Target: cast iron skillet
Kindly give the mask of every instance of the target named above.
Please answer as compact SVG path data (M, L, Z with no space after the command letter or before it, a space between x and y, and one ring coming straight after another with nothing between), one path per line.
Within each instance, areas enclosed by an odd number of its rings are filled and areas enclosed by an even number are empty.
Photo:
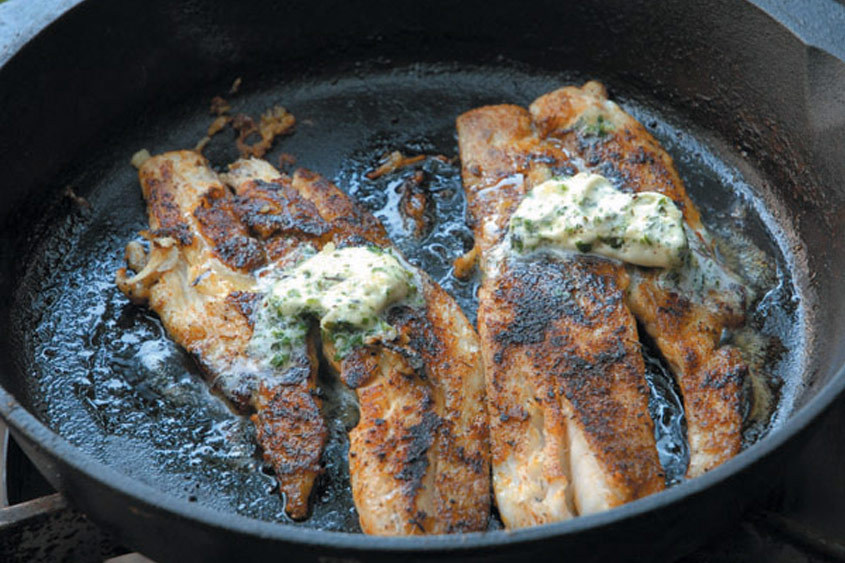
M799 13L776 13L793 31L756 6L743 2L536 2L532 4L497 2L298 2L149 1L142 4L90 0L76 6L27 43L0 54L0 152L3 156L2 257L2 340L5 362L0 381L0 413L46 477L78 506L128 545L160 561L252 559L283 556L296 560L508 560L543 556L581 559L669 559L688 552L734 520L753 497L778 480L779 468L799 452L816 420L845 387L845 304L837 276L845 265L845 157L845 75L842 6L824 0L803 6ZM31 383L42 375L27 369L23 332L37 327L14 325L16 293L53 227L74 214L67 205L51 205L69 177L77 177L87 163L108 160L111 141L148 122L156 112L185 100L205 100L204 94L242 74L259 83L271 76L305 90L332 75L382 85L386 76L410 85L428 82L446 98L470 84L479 91L468 103L528 102L549 79L598 78L633 100L642 99L676 113L720 150L720 156L748 177L775 230L801 306L803 349L794 376L801 378L793 413L778 429L723 466L702 477L609 512L526 530L433 537L385 539L273 524L217 511L177 498L131 478L69 444L36 417ZM379 128L366 110L337 125L334 151L352 131ZM337 155L316 144L306 165L329 175L337 172ZM21 0L2 8L19 17L28 12ZM108 171L94 167L88 177L108 176ZM168 134L149 125L148 137ZM431 88L418 102L431 104ZM528 87L519 80L538 76ZM514 99L494 99L506 92Z

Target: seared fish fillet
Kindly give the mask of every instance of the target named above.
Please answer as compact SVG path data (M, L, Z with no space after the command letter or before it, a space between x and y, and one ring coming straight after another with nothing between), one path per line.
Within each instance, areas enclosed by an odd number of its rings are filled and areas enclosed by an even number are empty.
M399 336L393 342L376 343L353 351L339 361L329 340L323 341L324 355L347 386L356 392L360 414L358 423L350 432L349 462L353 495L363 531L370 534L397 535L485 530L489 514L489 451L487 417L484 404L484 383L477 337L458 305L421 271L423 307L394 307L387 321L396 328ZM391 245L381 224L331 183L318 175L301 168L288 178L263 161L252 159L235 162L224 177L242 201L239 212L244 224L261 240L270 261L281 265L289 255L292 241L307 236L317 251L330 241L338 247L367 244L383 247Z
M572 155L579 157L586 168L609 177L627 191L657 191L671 198L683 212L692 249L702 265L706 261L720 279L717 289L674 278L659 270L630 267L631 281L625 302L655 342L676 376L683 397L690 450L688 477L697 476L719 465L740 452L743 417L748 403L745 390L748 368L737 348L719 344L723 329L739 327L745 322L746 289L734 276L714 261L709 237L701 222L699 213L689 198L670 157L641 124L608 99L604 86L590 81L582 88L566 87L541 97L530 108L533 124L541 136L557 139ZM586 119L602 119L604 131L589 140L577 132Z
M300 351L284 371L276 370L249 354L248 346L252 331L250 316L257 288L254 271L265 263L264 250L238 219L235 199L202 157L193 151L175 151L152 157L140 167L139 178L147 205L150 229L146 234L151 249L146 256L138 243L131 243L127 249L128 262L136 274L130 278L125 269L118 271L117 284L134 302L145 303L158 314L168 334L194 357L214 386L241 411L254 411L258 442L262 446L266 460L272 464L281 488L287 499L286 510L292 518L307 516L310 491L320 470L320 458L328 431L320 414L320 400L316 393L317 356L314 344Z
M648 392L634 318L624 302L628 281L623 266L605 259L579 256L567 259L544 254L528 259L510 257L502 243L509 218L526 192L551 177L575 174L576 165L556 140L537 133L529 111L513 105L481 107L461 115L457 121L463 178L483 273L478 316L490 416L494 491L503 522L512 528L536 525L607 509L664 489L664 479L656 449L653 424L648 412Z
M740 280L716 261L712 243L668 155L638 122L610 101L601 83L589 82L583 88L567 87L538 98L527 111L515 106L492 106L467 112L457 120L465 184L485 279L480 298L479 326L488 373L495 490L499 504L507 494L497 483L519 480L520 460L525 474L535 468L513 446L529 443L497 436L503 431L495 422L495 411L529 401L540 385L528 390L513 382L507 387L508 369L503 369L493 346L504 338L501 324L493 326L493 335L482 312L505 293L498 287L502 269L514 268L498 247L520 198L532 187L551 177L569 176L584 170L604 175L624 191L657 191L671 198L683 212L692 259L676 272L614 264L618 286L603 284L605 299L620 287L624 289L621 307L629 319L632 313L656 343L676 377L683 396L690 448L690 462L686 477L696 476L724 462L740 450L742 422L747 403L745 389L748 368L737 348L719 343L724 329L742 326L747 296ZM581 278L567 278L570 284L577 284L587 300L600 285L589 281L583 272L572 272ZM537 519L523 511L518 522L505 522L511 525L523 525ZM570 473L577 496L580 483L575 464ZM626 337L636 341L636 331L630 320ZM580 255L576 261L586 264L599 259ZM549 447L547 440L536 439L535 447ZM715 285L703 280L705 275L719 278ZM565 518L571 511L553 515Z

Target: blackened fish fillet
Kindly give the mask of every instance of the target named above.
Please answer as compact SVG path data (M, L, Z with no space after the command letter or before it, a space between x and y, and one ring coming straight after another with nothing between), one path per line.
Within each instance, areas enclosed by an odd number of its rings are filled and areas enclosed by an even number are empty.
M634 317L624 303L628 280L622 265L600 258L541 255L526 259L509 254L504 237L510 216L530 188L552 177L575 174L577 166L556 139L539 134L529 112L515 105L481 107L459 116L457 124L465 187L484 277L479 295L479 333L481 338L490 416L494 491L501 516L508 527L536 525L603 510L661 490L665 485L655 446L653 424L648 413L648 394Z
M683 398L690 450L688 477L697 476L733 457L741 450L743 417L750 400L747 391L749 369L737 347L720 343L723 330L739 327L745 323L746 287L714 259L711 240L701 222L700 215L690 199L670 157L640 123L608 99L604 86L590 81L581 88L566 87L541 97L530 108L533 122L541 135L556 139L589 170L608 176L623 189L635 192L655 191L670 197L683 212L692 249L701 267L708 266L721 281L717 287L699 286L656 269L629 268L631 282L626 299L627 304L657 345L676 376ZM685 277L694 277L701 272L684 272ZM602 122L602 131L594 131L597 122Z
M135 302L146 304L158 314L169 335L195 358L210 381L241 411L254 413L258 441L274 469L282 491L287 496L286 512L295 519L307 516L309 495L320 468L320 460L327 433L316 392L317 355L313 343L298 351L284 371L272 368L268 363L250 355L249 346L252 330L250 311L256 300L257 283L253 272L266 263L264 248L238 219L235 198L201 156L193 151L176 151L149 158L139 169L139 176L148 211L150 230L145 233L150 249L145 254L137 243L130 243L126 253L135 275L130 277L125 269L118 271L117 282L122 291Z
M419 272L423 305L393 307L387 320L397 329L398 337L391 342L379 342L354 350L342 359L337 358L330 341L323 341L324 355L344 382L357 396L360 415L357 425L351 430L349 459L353 496L365 533L388 535L474 531L486 528L490 508L489 487L489 444L483 380L477 336L454 300L423 273ZM253 235L260 239L271 268L284 268L297 261L297 249L304 240L316 251L331 243L337 247L367 245L390 247L390 242L381 224L330 182L315 173L300 168L291 176L283 175L266 162L254 159L237 161L223 177L238 196L237 214Z

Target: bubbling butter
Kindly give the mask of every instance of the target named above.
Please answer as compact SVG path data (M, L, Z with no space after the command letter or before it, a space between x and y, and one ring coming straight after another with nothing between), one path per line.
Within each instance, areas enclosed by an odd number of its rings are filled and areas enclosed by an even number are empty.
M616 190L604 176L588 173L580 173L569 178L549 180L533 188L523 199L510 219L510 240L512 249L519 253L527 253L542 248L550 247L605 256L640 266L670 268L681 264L688 247L681 212L671 199L660 193L648 192L629 194Z

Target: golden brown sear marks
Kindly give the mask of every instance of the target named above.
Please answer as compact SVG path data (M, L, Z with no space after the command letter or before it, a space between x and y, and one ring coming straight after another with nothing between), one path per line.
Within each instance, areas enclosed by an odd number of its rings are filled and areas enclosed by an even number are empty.
M379 342L360 348L340 360L328 339L322 342L324 355L345 384L356 392L360 415L358 424L349 433L350 445L349 462L353 496L365 534L398 535L484 530L489 516L489 447L483 383L477 336L456 303L421 271L423 307L395 307L387 320L398 329L399 337L391 342ZM293 240L306 241L317 251L330 242L338 246L369 244L382 247L391 246L381 223L321 175L298 168L291 177L283 175L265 162L252 159L235 162L225 177L240 198L257 198L266 203L240 207L262 216L243 219L261 240L271 261L284 264ZM295 222L302 227L307 216L309 230L275 226L289 223L275 203L282 199L293 202L303 217Z
M340 362L339 371L345 383L357 391L360 407L360 422L350 433L350 463L353 491L364 532L378 534L452 533L485 529L489 515L489 448L483 377L479 360L477 337L458 306L440 287L425 279L423 290L427 305L422 309L403 307L392 311L389 321L397 327L400 337L389 347L361 349Z
M226 265L233 269L243 271L252 271L263 265L265 261L263 250L258 242L253 238L249 236L246 228L239 220L234 210L233 199L228 191L223 187L215 187L206 192L192 212L202 236L211 243L215 256Z
M545 255L526 260L510 257L502 243L510 216L527 190L551 177L574 174L577 168L557 139L543 135L529 112L515 105L481 107L459 116L457 124L469 214L481 252L482 284L479 294L479 324L490 414L494 490L502 519L509 528L540 524L607 509L662 489L664 485L653 434L653 424L647 412L648 396L634 319L623 302L627 279L621 266L606 259L580 257L569 260Z
M466 112L459 117L457 123L462 164L463 184L469 199L468 205L469 221L476 233L476 243L483 252L496 244L504 236L509 218L523 197L532 187L552 177L572 175L576 172L574 165L555 143L535 134L530 113L523 108L511 105L489 106Z
M723 329L741 326L746 321L740 304L744 302L743 287L723 287L697 299L687 288L660 280L661 271L629 267L632 282L627 297L627 304L655 342L675 374L683 397L690 449L690 462L686 476L693 477L719 465L740 452L742 424L748 401L745 391L748 368L737 348L719 344ZM541 97L532 104L530 110L537 126L544 134L555 137L572 155L581 158L588 169L609 178L625 191L657 191L671 198L682 211L693 236L700 238L705 247L707 238L698 211L690 199L670 157L642 125L608 99L604 87L596 82L589 82L581 88L566 87ZM604 126L600 129L593 126L600 117Z
M426 489L433 492L432 479L435 475L431 463L441 422L435 410L431 390L402 356L401 351L362 349L348 356L340 366L341 376L346 384L354 387L359 401L360 411L359 424L349 432L350 446L349 462L352 488L363 532L371 534L388 535L405 535L433 532L439 515L433 510L433 494L421 494Z
M627 301L631 309L654 340L676 377L683 399L690 450L690 462L686 473L687 477L695 477L725 462L740 451L743 419L748 403L745 389L748 375L748 367L737 348L719 343L722 329L726 327L724 319L707 308L663 287L651 276L644 277L632 286Z
M202 157L190 151L178 151L150 158L139 171L142 190L147 203L150 231L144 234L150 243L150 250L143 259L144 267L130 278L123 269L118 275L118 285L126 292L132 293L136 301L147 302L159 315L169 333L179 344L186 348L213 377L223 370L236 366L243 357L251 333L246 320L237 308L226 299L229 294L238 291L251 291L254 287L254 278L246 267L237 269L221 260L221 249L212 238L207 238L195 211L205 206L216 208L224 216L228 207L217 203L217 199L227 199L227 192ZM232 262L244 264L261 263L260 248L253 245L242 245L246 252L227 254ZM219 230L231 228L233 217L225 217ZM143 285L144 291L132 291Z
M655 449L652 424L647 411L648 395L634 318L624 305L624 277L615 264L592 256L570 262L544 256L534 261L516 263L501 277L494 294L484 298L485 331L494 340L492 377L494 385L506 392L508 378L528 367L536 396L531 398L553 413L556 420L563 416L570 455L569 466L574 484L574 507L579 514L596 512L663 489L663 481ZM510 311L508 316L497 316L492 310ZM508 412L503 412L498 418L507 422Z
M254 309L257 284L252 271L265 263L263 246L249 235L247 228L238 218L236 201L202 156L190 151L176 151L149 158L139 170L140 183L148 206L150 252L142 257L137 255L137 246L130 244L137 273L130 277L124 268L117 274L117 285L135 302L144 302L159 315L168 334L195 358L208 379L242 412L254 411L258 442L264 450L265 459L273 465L281 490L287 497L286 511L293 518L304 518L308 512L308 497L319 469L319 462L326 436L326 428L320 413L320 400L315 396L317 360L315 347L298 351L288 367L281 371L270 368L262 359L252 357L248 348L253 328L250 312Z
M646 128L614 103L608 100L606 89L600 82L590 81L582 87L565 87L540 97L532 103L529 110L540 135L558 140L572 156L578 156L586 169L605 176L626 192L656 191L672 199L683 213L685 221L695 230L701 227L700 216L688 195L670 157ZM601 116L601 123L596 123Z
M321 412L321 401L316 393L317 362L309 362L307 366L309 370L305 378L293 384L281 385L261 385L256 397L256 411L251 418L255 426L258 442L262 445L264 460L273 468L286 499L286 510L293 518L304 518L308 512L310 494L316 479L322 471L321 458L327 437L327 428ZM307 340L307 349L303 355L307 358L315 358L317 354L314 338Z
M263 239L279 236L308 239L314 237L321 237L330 230L329 224L321 218L315 206L291 186L290 178L279 178L274 181L257 180L245 184L239 194L237 212L243 223L259 237Z
M239 199L237 213L255 236L265 241L287 241L294 239L311 243L318 250L330 241L337 246L368 244L386 248L391 244L383 227L377 219L350 199L346 194L322 176L304 168L297 169L292 176L283 174L265 161L257 159L243 159L231 164L228 173L223 175L224 181L232 187Z
M301 168L295 171L292 180L293 187L316 206L323 218L332 225L332 240L337 246L358 245L367 243L382 247L389 247L391 243L383 226L374 216L359 205L332 183L320 175L306 169Z

